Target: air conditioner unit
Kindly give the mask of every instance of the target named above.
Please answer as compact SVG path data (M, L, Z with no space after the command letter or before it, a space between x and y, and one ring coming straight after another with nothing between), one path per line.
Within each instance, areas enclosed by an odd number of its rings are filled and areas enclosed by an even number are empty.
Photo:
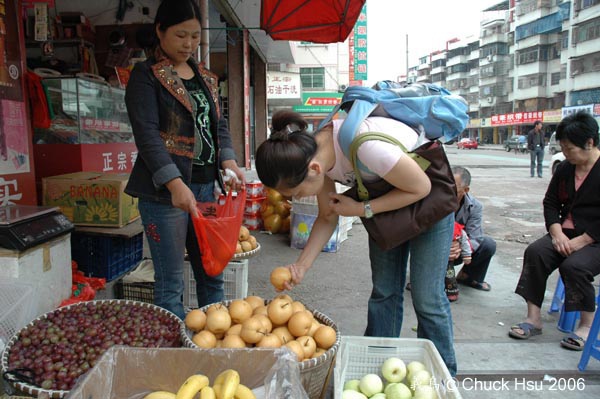
M340 92L344 92L346 90L348 86L344 84L340 84L338 88L339 93Z
M490 62L492 62L494 59L494 55L491 54L487 56L487 60Z
M491 97L487 97L487 101L488 103L492 103L493 101L493 97L489 96Z

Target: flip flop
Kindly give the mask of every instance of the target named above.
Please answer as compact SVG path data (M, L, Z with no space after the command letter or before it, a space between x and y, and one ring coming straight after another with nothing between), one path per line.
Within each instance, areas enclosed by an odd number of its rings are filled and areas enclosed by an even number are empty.
M565 337L561 340L560 345L565 348L576 351L582 351L585 345L586 340L574 333L570 333Z
M463 279L459 279L457 278L456 280L459 284L468 286L475 289L483 291L487 291L486 292L491 290L491 286L489 283L485 282L481 283L469 278Z
M536 327L532 324L527 322L522 322L518 324L511 327L508 333L510 337L518 339L526 340L533 336L542 334L542 329ZM519 333L514 330L519 329L523 331L523 333Z

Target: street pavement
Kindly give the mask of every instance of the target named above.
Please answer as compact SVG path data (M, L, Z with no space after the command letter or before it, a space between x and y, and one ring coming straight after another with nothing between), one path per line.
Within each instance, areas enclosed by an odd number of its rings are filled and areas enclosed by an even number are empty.
M486 279L492 286L490 293L460 286L459 300L451 305L454 324L455 346L458 362L459 391L464 398L585 398L600 397L600 361L591 359L586 371L580 373L577 368L581 353L563 349L558 343L565 334L557 329L558 313L547 314L556 282L556 273L550 277L546 290L546 297L543 307L543 334L527 341L513 340L507 333L511 325L523 320L526 314L525 301L513 292L520 274L524 250L527 245L544 234L542 199L550 178L549 165L550 155L546 154L543 178L529 178L529 154L506 153L500 145L485 145L476 150L458 150L452 145L446 148L451 164L469 167L472 175L471 192L484 204L484 230L497 241L497 252L493 259ZM362 337L366 325L367 303L371 288L367 235L359 220L353 226L337 253L322 253L301 284L290 293L292 297L329 316L337 325L342 335ZM277 294L269 282L270 271L277 266L293 263L301 250L290 248L288 235L254 232L262 247L258 255L249 260L248 293L270 298ZM400 338L416 338L416 321L409 291L405 291L405 315ZM333 398L334 381L329 386L327 398ZM248 179L257 178L252 169L248 174Z

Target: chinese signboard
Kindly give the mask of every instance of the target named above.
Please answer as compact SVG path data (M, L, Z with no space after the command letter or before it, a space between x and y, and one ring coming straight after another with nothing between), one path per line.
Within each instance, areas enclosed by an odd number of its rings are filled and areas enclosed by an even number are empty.
M368 76L367 69L367 18L366 3L363 7L355 25L353 33L353 47L350 52L354 57L353 67L354 73L350 80L355 81L367 80Z
M537 120L543 120L543 111L536 111L532 112L520 112L508 114L494 115L491 118L491 126L502 126L520 124L533 124Z
M273 72L269 71L267 75L267 99L300 99L301 84L300 75L296 73L278 72Z
M340 103L343 93L325 92L309 92L307 93L302 93L302 105L297 106L293 106L293 111L301 113L330 113L336 105Z
M594 116L598 115L600 114L595 114L595 110L599 110L593 105L595 104L588 104L586 105L577 106L563 107L562 110L562 116L563 118L569 115L577 112L583 110Z
M16 9L17 1L0 1L0 8L0 206L19 203L24 204L35 204L36 200L34 175L32 169L30 156L32 149L30 122L24 97L24 86L23 73L25 52L19 39L20 10Z

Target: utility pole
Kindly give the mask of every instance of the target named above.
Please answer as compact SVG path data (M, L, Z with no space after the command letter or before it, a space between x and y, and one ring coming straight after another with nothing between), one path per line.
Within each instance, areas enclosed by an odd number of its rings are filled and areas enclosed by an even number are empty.
M408 38L408 34L406 34L406 81L408 85L409 81L408 83L409 76L409 50L408 45L409 41Z

